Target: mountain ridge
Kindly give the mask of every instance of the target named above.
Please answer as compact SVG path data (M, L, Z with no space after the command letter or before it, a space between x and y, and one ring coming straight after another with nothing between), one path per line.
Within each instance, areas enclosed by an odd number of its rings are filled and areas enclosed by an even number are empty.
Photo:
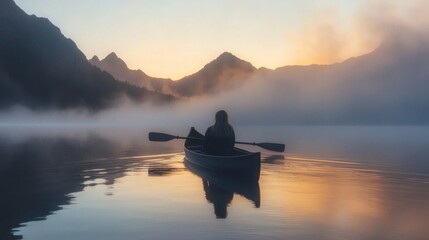
M54 25L46 18L40 18L34 15L28 15L11 0L1 0L0 17L0 108L5 108L15 105L20 105L34 109L52 108L57 109L84 108L95 110L111 107L121 98L126 97L136 102L147 101L163 102L171 100L171 96L165 96L158 93L153 93L145 89L116 81L110 74L103 72L89 63L85 56L71 39L65 37L59 28Z
M169 86L173 80L170 79L156 78L148 75L141 70L131 70L127 65L122 59L118 57L116 53L112 52L113 53L108 54L105 58L101 60L96 56L90 59L89 62L100 69L109 73L116 79L122 82L125 82L136 86L143 87L149 90L165 94L175 94L171 90Z
M195 73L185 77L173 83L173 86L178 93L183 96L189 97L197 95L212 94L216 94L228 90L232 90L241 86L251 74L258 70L250 63L239 58L228 52L224 52L215 59L205 65L202 69Z
M116 78L121 81L127 82L138 86L142 86L163 93L171 94L182 97L191 97L219 93L228 89L234 89L242 84L247 77L258 70L252 64L237 57L229 52L224 52L207 64L197 72L174 81L170 79L156 78L147 75L141 70L131 70L122 59L118 57L116 53L112 52L102 60L95 56L89 60L94 65L105 71L109 72Z
M119 98L124 96L138 102L154 99L161 101L170 101L173 97L165 95L166 91L183 99L205 95L215 96L210 101L227 101L216 104L220 106L228 106L241 118L252 123L299 124L429 124L429 94L429 39L423 34L401 31L400 35L391 37L372 52L331 65L285 66L272 70L262 68L257 69L251 64L227 52L221 54L198 71L177 81L169 79L161 80L147 76L142 70L130 70L124 61L115 54L106 55L106 62L122 71L123 76L113 74L106 70L101 70L90 63L72 40L63 36L60 30L46 19L27 15L10 0L0 2L0 93L0 108L16 105L21 105L35 109L46 108L69 109L83 107L95 110L106 108L115 104ZM127 74L135 78L136 84L141 84L141 79L146 77L154 90L153 84L162 85L153 92L131 84ZM97 57L92 57L91 62L104 62Z
M392 124L429 124L429 114L426 109L429 109L429 53L429 41L422 40L419 35L407 35L407 39L398 38L390 39L371 52L358 57L354 57L340 63L329 65L287 66L274 70L263 75L264 82L254 83L254 87L245 91L254 93L253 98L263 99L268 97L273 99L262 108L255 107L251 115L268 116L275 111L277 116L268 122L279 124L351 124L355 125Z

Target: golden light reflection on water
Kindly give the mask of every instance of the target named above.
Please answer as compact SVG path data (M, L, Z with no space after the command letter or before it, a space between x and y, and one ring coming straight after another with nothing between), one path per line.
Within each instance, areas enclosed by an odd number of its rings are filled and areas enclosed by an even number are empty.
M380 169L371 169L362 164L345 159L325 158L318 158L295 155L287 156L264 156L260 181L260 207L256 208L247 198L235 192L227 206L226 225L221 229L248 229L250 236L262 236L259 231L263 229L271 232L269 237L280 239L305 233L313 233L307 239L351 239L371 239L380 235L382 239L423 239L428 231L426 225L429 219L429 193L421 191L429 189L429 185L419 181L414 175L393 175ZM151 224L182 225L188 227L195 224L199 226L198 230L210 237L216 232L216 209L205 192L203 179L191 172L184 166L184 153L124 156L113 160L107 160L103 168L87 169L83 191L74 194L74 203L68 209L50 217L45 221L31 223L19 231L25 236L42 236L40 230L54 226L56 221L74 222L76 217L85 214L84 222L101 232L105 232L105 222L100 222L98 216L111 217L111 222L133 222L131 229L125 228L126 231L138 233L144 230L157 236L162 235L164 230L150 228ZM109 178L104 176L111 174L118 164L129 166L114 182L109 182ZM51 229L47 232L54 234L61 229Z
M53 138L36 138L17 143L0 142L2 165L5 174L0 174L4 186L0 200L4 203L0 209L0 239L9 239L2 236L23 236L23 240L54 239L193 239L196 235L200 239L370 239L426 239L429 234L429 181L427 140L429 136L427 128L400 128L397 135L393 128L370 128L361 136L362 128L347 128L330 129L300 128L293 131L273 131L289 136L288 148L296 154L278 154L264 153L262 159L262 170L258 188L260 195L259 207L250 199L235 192L227 206L227 216L223 219L217 219L214 203L208 198L203 179L185 168L182 143L150 144L144 141L148 134L132 133L139 137L119 137L114 130L105 137ZM268 127L258 129L265 135ZM386 137L386 132L394 132Z
M372 235L378 231L382 232L389 231L393 239L407 238L411 236L421 239L428 231L424 223L429 220L429 207L417 203L422 200L426 203L429 197L428 191L429 185L417 186L415 184L424 184L424 182L412 182L414 175L398 180L397 176L392 176L381 170L367 169L363 166L356 167L357 163L352 162L291 156L287 157L283 166L265 166L263 176L260 181L263 201L275 206L279 205L282 211L278 213L284 217L302 222L322 225L329 231L336 232L341 231L365 235ZM425 191L420 193L421 199L414 195L420 191ZM410 181L409 185L404 185L407 181Z
M285 157L281 164L272 165L264 163L260 181L261 195L262 200L260 212L280 215L280 217L301 222L310 222L324 226L332 231L340 229L344 231L371 234L386 227L379 224L381 222L387 226L394 225L403 218L408 220L407 229L398 228L394 230L398 234L409 234L413 232L418 236L426 231L425 227L420 223L427 218L419 214L412 215L417 211L423 211L429 213L429 209L425 207L421 208L415 205L418 198L406 195L420 190L418 186L411 185L398 187L397 177L393 178L382 170L368 169L362 164L342 159L319 159L293 155ZM137 174L135 181L126 180L134 185L129 185L129 189L141 189L140 183L144 182L146 186L157 186L149 189L151 193L158 198L168 198L174 195L177 201L188 204L198 204L204 206L206 211L209 204L204 197L204 192L199 178L189 173L183 166L183 154L173 154L167 157L166 165L160 166L160 158L149 159L145 157L146 164L156 162L160 168L178 169L181 171L173 171L164 177L149 177L143 174ZM241 197L234 197L230 205L242 204L250 202ZM412 181L412 176L398 181ZM279 208L280 212L270 212L273 208ZM429 198L428 194L423 194L425 201ZM399 210L392 210L397 206Z

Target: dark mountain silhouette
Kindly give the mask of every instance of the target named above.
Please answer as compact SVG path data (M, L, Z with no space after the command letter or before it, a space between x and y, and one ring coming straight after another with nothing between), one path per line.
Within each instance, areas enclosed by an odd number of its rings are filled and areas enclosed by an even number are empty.
M100 61L96 55L89 61L101 69L111 74L119 80L133 84L137 86L142 86L152 90L166 94L172 94L177 96L188 97L210 94L214 94L229 90L234 89L244 83L247 78L256 72L256 68L249 63L238 58L231 53L225 52L208 64L202 69L196 73L173 82L169 79L154 78L147 75L140 70L130 70L122 59L118 58L114 53L109 54L106 58Z
M296 124L429 124L429 94L429 41L426 35L410 30L402 29L400 34L390 36L383 44L370 53L349 59L340 63L328 65L288 66L273 70L262 68L256 70L251 64L241 60L229 53L224 53L197 73L171 83L171 91L178 95L188 97L209 94L219 94L228 89L236 89L220 101L226 101L221 104L228 106L235 111L236 118L246 122L257 123ZM252 103L252 106L242 106L247 102Z
M64 37L60 30L47 19L28 15L11 0L0 0L0 109L14 105L21 105L35 109L48 108L66 109L71 108L83 107L95 110L111 106L120 97L127 97L136 101L153 100L159 102L170 100L172 96L165 96L131 85L116 81L110 74L101 71L89 63L86 58L73 41Z
M141 70L133 70L129 69L126 63L121 59L112 51L105 59L101 60L96 56L89 60L90 63L107 72L111 74L115 78L120 81L129 83L136 86L143 87L149 90L157 92L169 94L173 94L170 88L172 81L171 79L155 78L147 75Z
M211 62L206 65L198 72L173 83L173 87L176 92L182 96L186 96L188 97L198 95L219 93L221 91L234 89L244 83L246 79L258 70L248 62L242 60L230 53L226 52Z
M171 93L177 96L190 97L222 93L227 90L236 89L226 97L218 100L226 101L222 104L235 111L236 119L242 119L256 123L297 124L425 124L429 123L429 53L429 42L427 34L403 29L392 35L378 48L369 54L349 59L341 63L329 65L288 66L272 70L262 68L258 70L249 63L242 60L229 53L224 53L196 73L179 80L159 79L148 76L139 70L129 70L125 63L113 53L101 61L95 57L90 61L107 72L104 72L90 64L72 41L64 37L59 30L46 19L27 15L10 0L1 0L0 5L0 107L19 104L35 108L55 107L59 108L88 107L92 109L98 109L109 106L120 96L126 96L135 100L156 99L160 101L171 98L160 93ZM153 93L137 86L147 87L159 93ZM123 82L115 80L108 72ZM244 106L248 101L250 106Z

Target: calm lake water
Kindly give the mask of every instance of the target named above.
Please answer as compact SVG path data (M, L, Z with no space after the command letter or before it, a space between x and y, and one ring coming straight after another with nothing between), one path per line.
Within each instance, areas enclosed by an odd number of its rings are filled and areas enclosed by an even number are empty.
M3 127L0 132L0 239L24 239L35 240L60 239L64 240L87 239L268 239L429 239L429 127L266 127L236 126L237 140L250 141L285 142L288 150L283 154L262 151L262 168L259 183L238 186L232 181L221 184L206 179L198 173L187 168L184 163L183 142L152 143L147 140L148 131L157 129L100 128L95 129L31 127ZM175 134L186 135L187 129L178 131L166 131ZM261 149L245 147L255 152Z

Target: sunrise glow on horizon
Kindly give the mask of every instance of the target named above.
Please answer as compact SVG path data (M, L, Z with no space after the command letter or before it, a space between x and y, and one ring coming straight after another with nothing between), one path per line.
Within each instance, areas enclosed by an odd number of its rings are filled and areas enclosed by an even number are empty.
M350 0L298 1L226 1L139 1L135 0L119 1L110 0L106 1L24 0L16 0L17 5L29 14L48 18L54 25L58 26L66 37L71 38L89 59L95 55L102 59L112 51L126 62L131 69L140 69L150 76L177 79L194 73L223 52L230 52L242 59L251 63L256 67L265 67L273 69L288 65L327 64L338 62L370 52L380 44L381 38L365 25L364 14L373 11L367 6L374 6L394 12L396 8L404 9L410 6L399 1L382 2Z

